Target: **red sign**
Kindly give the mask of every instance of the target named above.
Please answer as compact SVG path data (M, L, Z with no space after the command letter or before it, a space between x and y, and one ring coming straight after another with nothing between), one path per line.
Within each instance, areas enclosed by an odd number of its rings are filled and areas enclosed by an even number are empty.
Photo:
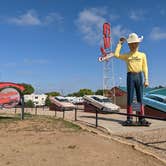
M1 107L10 108L15 107L20 101L20 93L15 89L11 87L12 88L4 88L4 89L0 91L0 105Z
M110 40L111 31L110 24L108 23L104 23L103 26L103 33L104 47L105 49L110 48L110 43L111 45Z
M19 104L21 98L20 93L21 91L22 93L25 89L23 85L7 82L0 82L0 107L10 108L14 107Z

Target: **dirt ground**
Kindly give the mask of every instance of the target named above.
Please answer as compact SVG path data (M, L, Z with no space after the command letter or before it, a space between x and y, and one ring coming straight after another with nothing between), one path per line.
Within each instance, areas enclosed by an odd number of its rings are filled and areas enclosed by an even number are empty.
M162 128L158 129L155 129L147 131L141 132L136 132L138 131L132 132L127 132L122 134L118 134L119 137L124 139L133 144L137 144L140 147L144 149L149 152L151 152L157 156L165 160L166 160L166 128Z
M164 166L166 165L153 157L145 154L136 150L131 146L126 145L97 135L86 131L84 131L77 126L74 125L61 119L57 119L53 117L39 116L34 117L30 115L23 121L21 121L17 118L2 116L1 114L0 119L0 166L10 165L13 166L80 166L93 166L91 165L100 166L138 166Z

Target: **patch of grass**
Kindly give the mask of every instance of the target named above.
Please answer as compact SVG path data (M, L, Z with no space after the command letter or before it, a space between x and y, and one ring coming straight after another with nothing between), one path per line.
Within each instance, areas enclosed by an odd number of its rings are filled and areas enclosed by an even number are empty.
M38 120L41 121L41 122L47 124L45 125L46 129L48 127L54 129L52 128L56 129L60 129L62 131L78 131L82 129L77 125L76 125L71 122L69 122L61 118L57 118L59 119L53 117L45 116L38 116Z
M58 130L64 132L76 132L82 129L78 126L72 123L62 119L63 118L56 119L58 118L42 115L33 115L29 113L25 113L24 115L24 119L22 122L20 119L20 114L8 115L6 115L0 116L0 122L1 124L5 123L6 124L18 122L24 123L29 125L25 125L23 126L25 127L17 129L20 131L27 131L44 132Z
M29 113L24 112L24 119L30 119L34 117L35 116ZM16 114L20 117L21 117L21 114Z
M71 128L77 131L81 129L81 127L77 125L67 121L63 120L64 126L67 128Z
M0 123L8 123L15 122L21 119L19 118L21 117L16 116L12 117L13 116L8 116L2 115L4 116L0 116Z
M4 114L0 114L0 123L3 122L12 122L17 121L21 119L21 114L10 114L12 115L8 114L2 113ZM28 113L24 113L24 118L26 119L30 119L34 116L32 114Z

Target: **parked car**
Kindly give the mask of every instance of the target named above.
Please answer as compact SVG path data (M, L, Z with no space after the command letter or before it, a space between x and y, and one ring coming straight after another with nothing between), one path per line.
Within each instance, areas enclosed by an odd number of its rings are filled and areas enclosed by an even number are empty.
M113 104L111 100L109 98L99 95L86 95L83 97L85 101L86 102L96 107L102 111L110 112L115 111L119 111L120 109L120 107L115 104Z
M144 105L146 105L154 108L158 110L162 111L166 113L166 96L162 95L154 94L148 94L144 96L143 99Z
M83 104L84 101L82 97L72 97L69 96L65 97L65 98L74 104Z
M53 104L57 107L67 109L74 109L75 107L75 105L67 100L65 97L61 96L57 96L55 97L49 97L50 100L52 104Z

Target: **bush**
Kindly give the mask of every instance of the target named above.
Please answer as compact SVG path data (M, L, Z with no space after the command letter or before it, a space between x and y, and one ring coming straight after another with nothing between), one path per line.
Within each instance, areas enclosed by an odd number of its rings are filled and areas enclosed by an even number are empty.
M27 100L29 101L25 102L25 107L32 108L36 107L35 106L32 100Z

